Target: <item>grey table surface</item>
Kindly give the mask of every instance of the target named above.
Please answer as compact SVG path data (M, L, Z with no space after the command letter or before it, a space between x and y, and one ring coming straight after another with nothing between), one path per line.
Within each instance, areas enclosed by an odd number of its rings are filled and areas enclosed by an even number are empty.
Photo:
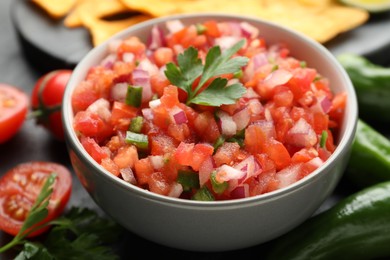
M54 140L48 132L32 120L27 120L19 133L12 139L6 143L0 145L0 176L8 170L20 163L30 161L50 161L60 163L72 170L66 148L64 143ZM21 45L11 18L11 2L21 0L0 0L0 82L20 87L30 94L35 82L43 73L39 66L26 59L25 51ZM336 55L346 52L364 55L375 62L385 65L390 64L390 12L374 17L366 24L354 30L339 36L325 45L330 51ZM184 257L188 259L224 259L232 257L261 256L262 245L252 248L225 253L214 253L210 254L182 251L164 247L145 240L134 235L129 232L119 246L124 249L119 249L123 259L129 259L134 249L138 251L149 250L145 252L157 251L159 255L177 259ZM100 210L82 187L78 180L74 176L72 195L68 207L75 206L89 207L93 209ZM319 210L326 209L338 200L339 196L331 196ZM11 237L0 231L0 245L9 241ZM12 259L14 251L0 256L0 259ZM26 19L25 23L30 22Z

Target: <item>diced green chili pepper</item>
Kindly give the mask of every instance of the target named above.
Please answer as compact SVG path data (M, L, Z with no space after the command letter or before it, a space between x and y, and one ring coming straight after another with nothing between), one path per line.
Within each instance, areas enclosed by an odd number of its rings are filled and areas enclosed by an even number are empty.
M235 78L238 78L239 79L243 77L243 70L241 69L239 70L233 74L234 79Z
M213 195L208 189L206 186L202 186L191 198L192 200L207 201L214 201L215 199Z
M142 129L143 123L143 117L141 116L137 116L133 118L132 118L130 123L129 130L132 132L136 133L140 133Z
M194 188L198 188L200 187L199 182L199 174L193 171L189 170L180 170L178 171L177 182L180 183L182 186L184 191L190 191Z
M268 246L269 250L266 259L272 260L277 259L299 260L308 259L387 259L390 255L390 248L389 244L390 238L390 181L380 183L366 188L341 200L331 208L316 215L296 228L284 235L270 242Z
M141 149L147 149L148 147L148 139L147 135L142 134L138 133L130 132L132 131L127 131L125 141L128 143L133 144L137 147Z
M352 146L350 158L346 169L345 176L349 181L360 187L364 187L384 181L390 181L390 140L361 119L359 119L358 122L355 138Z
M210 180L212 185L213 191L218 194L222 194L229 186L228 182L219 183L216 179L216 171L213 171L210 176Z
M338 56L338 59L348 74L355 88L358 101L360 118L367 121L390 122L390 76L390 68L380 66L372 63L367 59L361 56L353 54L345 54Z
M325 148L327 139L328 137L328 132L325 130L323 130L321 136L320 142L320 146L321 148Z
M195 26L196 28L197 34L200 35L204 33L205 33L206 29L207 30L206 26L202 25L204 24L197 23Z
M140 86L135 86L129 85L127 91L125 103L134 107L140 107L142 103L142 89L144 89Z
M216 152L216 151L225 141L225 137L221 135L220 135L214 143L213 145L214 149L214 152Z

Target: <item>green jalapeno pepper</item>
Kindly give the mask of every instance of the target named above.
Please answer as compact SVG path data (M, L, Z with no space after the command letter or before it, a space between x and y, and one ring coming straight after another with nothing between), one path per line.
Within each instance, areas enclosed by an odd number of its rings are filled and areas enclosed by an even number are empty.
M329 209L314 216L296 228L284 235L272 241L266 258L271 260L280 259L292 260L305 259L317 260L321 259L375 259L381 257L390 257L390 182L379 183L366 188L343 199Z
M390 181L390 140L364 121L359 118L355 138L352 146L350 159L344 175L348 181L360 188L372 185L384 181Z
M345 69L349 76L355 88L358 101L360 117L363 119L372 121L390 123L390 77L390 68L384 67L374 64L367 59L361 56L352 54L343 54L338 56L338 60Z

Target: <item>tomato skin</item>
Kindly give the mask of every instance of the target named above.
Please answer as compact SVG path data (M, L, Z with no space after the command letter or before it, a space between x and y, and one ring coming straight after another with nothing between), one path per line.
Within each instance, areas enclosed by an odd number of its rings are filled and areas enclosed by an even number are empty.
M64 133L61 114L62 99L68 81L72 73L72 70L54 70L40 77L35 84L32 92L31 99L32 109L37 119L37 123L42 125L51 132L56 139L63 141L64 139Z
M22 126L26 117L28 110L29 102L28 95L24 92L13 86L5 84L0 84L0 144L4 143L14 136L18 132Z
M57 176L53 189L53 192L49 201L48 210L48 216L40 223L45 223L52 220L61 215L71 196L72 184L72 179L71 172L63 165L51 162L38 161L34 161L20 164L11 169L2 176L0 180L0 229L9 234L15 236L21 228L29 210L40 192L44 183L49 175L54 172ZM45 227L29 234L28 237L34 237L46 231L50 227Z

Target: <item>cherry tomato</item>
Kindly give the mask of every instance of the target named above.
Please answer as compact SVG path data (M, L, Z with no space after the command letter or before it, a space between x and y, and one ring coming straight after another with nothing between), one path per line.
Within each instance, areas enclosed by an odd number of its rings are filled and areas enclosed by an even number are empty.
M47 129L59 140L64 140L64 133L61 115L62 98L68 81L72 73L72 70L54 70L40 77L35 84L32 93L31 99L33 114L36 118L38 124L43 125Z
M0 84L0 144L5 142L15 135L19 130L23 124L27 113L28 109L29 102L27 94L21 90L13 86L5 84Z
M63 165L51 162L38 161L34 161L20 164L11 169L2 176L0 180L0 229L9 234L15 236L21 228L30 210L42 188L46 180L51 173L56 173L56 180L53 187L53 192L50 198L48 208L48 216L40 223L45 223L54 219L61 215L70 197L72 188L72 177L70 171ZM31 233L29 237L36 236L46 231L49 227L47 226Z

